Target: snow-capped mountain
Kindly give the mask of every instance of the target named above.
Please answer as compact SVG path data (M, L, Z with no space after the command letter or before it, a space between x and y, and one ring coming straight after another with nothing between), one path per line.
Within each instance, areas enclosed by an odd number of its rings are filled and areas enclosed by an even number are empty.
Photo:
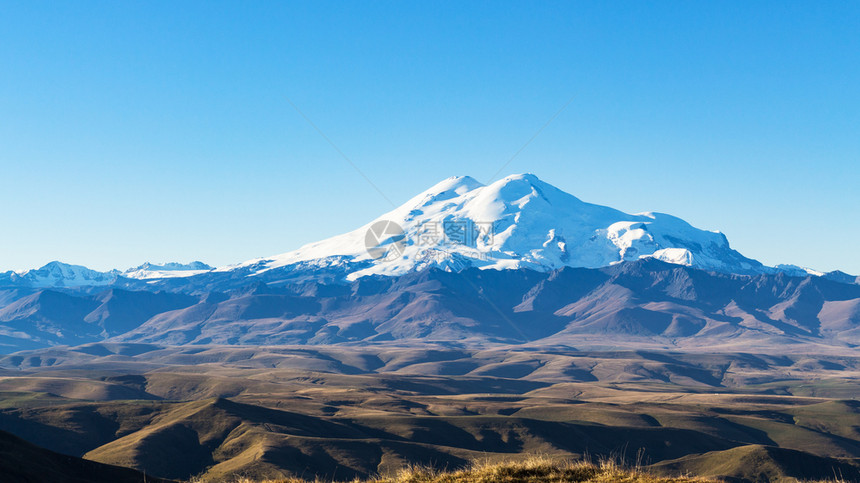
M823 276L827 275L826 273L806 267L803 267L791 264L779 264L774 267L777 271L785 273L792 276L804 277L809 275L816 276Z
M658 213L631 214L585 202L528 174L508 177L485 186L469 177L449 178L358 229L279 255L215 269L201 262L146 264L124 271L100 272L55 261L37 270L0 274L0 352L102 341L165 344L324 344L399 341L522 343L607 347L715 347L728 341L730 347L799 347L798 342L856 348L860 338L855 332L860 320L860 279L841 272L822 273L792 265L767 267L734 251L721 233L698 229L676 217Z
M115 282L120 272L116 270L108 272L101 272L78 265L72 265L56 261L53 261L38 269L34 269L21 272L7 272L0 275L0 281L7 281L13 284L40 288L49 287L69 287L100 286L109 285Z
M54 262L34 271L0 273L0 285L19 285L33 287L78 287L112 285L136 290L145 287L176 291L230 290L255 283L282 284L311 280L324 282L353 280L369 275L395 276L430 268L456 272L471 267L483 269L527 269L547 271L564 267L601 268L622 262L650 259L717 272L740 274L765 274L782 273L796 277L821 276L845 283L857 283L860 279L841 273L826 274L794 265L766 266L735 251L722 233L699 229L672 215L650 212L630 214L608 207L587 203L529 174L511 175L485 186L469 176L449 177L395 209L350 232L303 246L291 252L218 268L199 262L154 264L148 263L123 271L98 272L84 267Z
M213 267L199 261L195 261L187 264L173 262L161 264L153 264L148 262L136 267L129 269L121 274L123 277L141 280L170 278L179 277L184 277L201 274L213 270Z
M121 282L125 279L144 280L157 280L197 275L211 271L214 268L202 262L197 261L186 264L172 262L159 265L148 263L124 271L112 270L105 272L90 269L84 266L67 264L57 261L53 261L40 268L18 272L12 271L0 273L0 284L5 284L38 288L46 288L50 287L63 288L94 287L114 285Z
M448 178L392 211L351 232L308 245L284 254L217 269L222 272L251 267L255 274L293 266L344 267L350 280L367 275L396 275L431 267L455 271L468 267L496 269L526 268L544 271L566 266L594 268L645 258L721 272L750 273L773 271L733 250L724 234L698 229L675 216L659 213L628 214L608 207L587 203L529 174L509 176L486 186L468 176Z

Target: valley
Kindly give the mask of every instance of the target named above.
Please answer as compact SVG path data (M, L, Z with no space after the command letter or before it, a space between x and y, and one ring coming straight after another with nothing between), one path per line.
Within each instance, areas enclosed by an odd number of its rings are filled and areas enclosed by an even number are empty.
M655 351L608 351L534 350L500 347L479 350L410 346L397 347L287 346L257 347L225 346L178 347L117 343L24 352L0 358L0 429L46 449L95 462L133 468L150 475L173 480L231 481L240 476L254 479L296 477L347 480L377 475L390 476L411 463L452 470L475 460L502 461L539 455L561 458L609 458L671 477L686 473L744 481L842 478L860 480L860 390L856 383L860 358L847 355L710 354Z

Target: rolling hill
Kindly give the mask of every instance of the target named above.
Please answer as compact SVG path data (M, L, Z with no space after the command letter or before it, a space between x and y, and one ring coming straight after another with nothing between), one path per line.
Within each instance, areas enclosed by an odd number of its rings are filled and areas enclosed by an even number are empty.
M35 483L48 481L58 483L170 483L166 480L146 475L134 470L64 455L40 448L4 431L0 431L0 474L4 483Z

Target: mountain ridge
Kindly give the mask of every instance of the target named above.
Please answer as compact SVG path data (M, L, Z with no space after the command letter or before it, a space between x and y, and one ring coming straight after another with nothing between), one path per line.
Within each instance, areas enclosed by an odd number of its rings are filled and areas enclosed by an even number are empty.
M648 258L597 269L563 267L546 273L529 269L448 271L432 268L397 276L375 275L335 284L313 280L277 285L256 281L231 290L190 293L109 288L91 293L65 289L0 290L0 348L1 352L108 341L127 343L182 345L224 344L229 345L410 344L438 343L451 346L522 345L540 347L642 348L696 350L722 347L733 350L786 351L802 348L827 352L849 351L860 344L860 286L812 276L796 277L783 274L739 275L705 271Z
M378 222L392 222L403 231L398 253L384 253L383 262L347 269L347 280L372 274L395 275L431 267L454 270L470 267L503 269L510 268L528 268L545 271L566 266L597 268L644 257L652 257L668 262L728 272L751 273L766 271L762 264L731 249L724 234L697 229L680 219L666 214L649 212L632 215L604 206L587 203L541 180L532 173L509 176L486 186L467 176L447 178L400 206L351 232L307 245L281 255L246 262L236 267L256 266L258 273L302 262L342 257L351 262L366 262L374 258L366 247L367 234ZM378 248L398 245L380 238Z

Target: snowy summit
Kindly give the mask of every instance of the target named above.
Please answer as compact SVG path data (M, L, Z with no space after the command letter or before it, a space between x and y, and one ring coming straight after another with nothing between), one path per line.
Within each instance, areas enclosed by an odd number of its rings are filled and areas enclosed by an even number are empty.
M84 267L54 262L38 270L0 273L0 283L36 287L77 287L115 285L139 287L139 283L175 286L186 283L203 288L221 284L240 286L248 276L265 283L284 283L302 280L351 280L370 275L394 276L430 268L458 271L471 267L483 269L527 269L546 271L564 267L600 268L627 261L650 259L712 271L741 274L782 273L793 276L831 276L793 265L768 267L735 251L722 233L699 229L679 218L666 214L650 212L630 214L608 207L585 202L541 180L533 174L519 174L485 185L468 176L450 177L412 198L399 207L350 232L304 246L286 253L218 268L211 267L201 262L154 264L149 263L124 271L97 272ZM859 279L843 274L839 278L854 283Z
M294 251L219 270L232 270L242 267L256 267L257 273L298 264L330 267L341 265L349 272L348 279L374 274L395 275L430 267L456 271L470 266L486 269L528 268L538 270L549 270L566 266L595 268L643 258L653 258L671 263L724 272L749 273L764 270L763 265L734 251L723 234L699 229L676 217L660 213L628 214L608 207L587 203L541 180L533 174L519 174L485 185L468 176L452 177L442 181L394 210L351 232L304 246ZM368 252L368 232L386 220L399 230L370 239L380 247L391 247L381 259Z

